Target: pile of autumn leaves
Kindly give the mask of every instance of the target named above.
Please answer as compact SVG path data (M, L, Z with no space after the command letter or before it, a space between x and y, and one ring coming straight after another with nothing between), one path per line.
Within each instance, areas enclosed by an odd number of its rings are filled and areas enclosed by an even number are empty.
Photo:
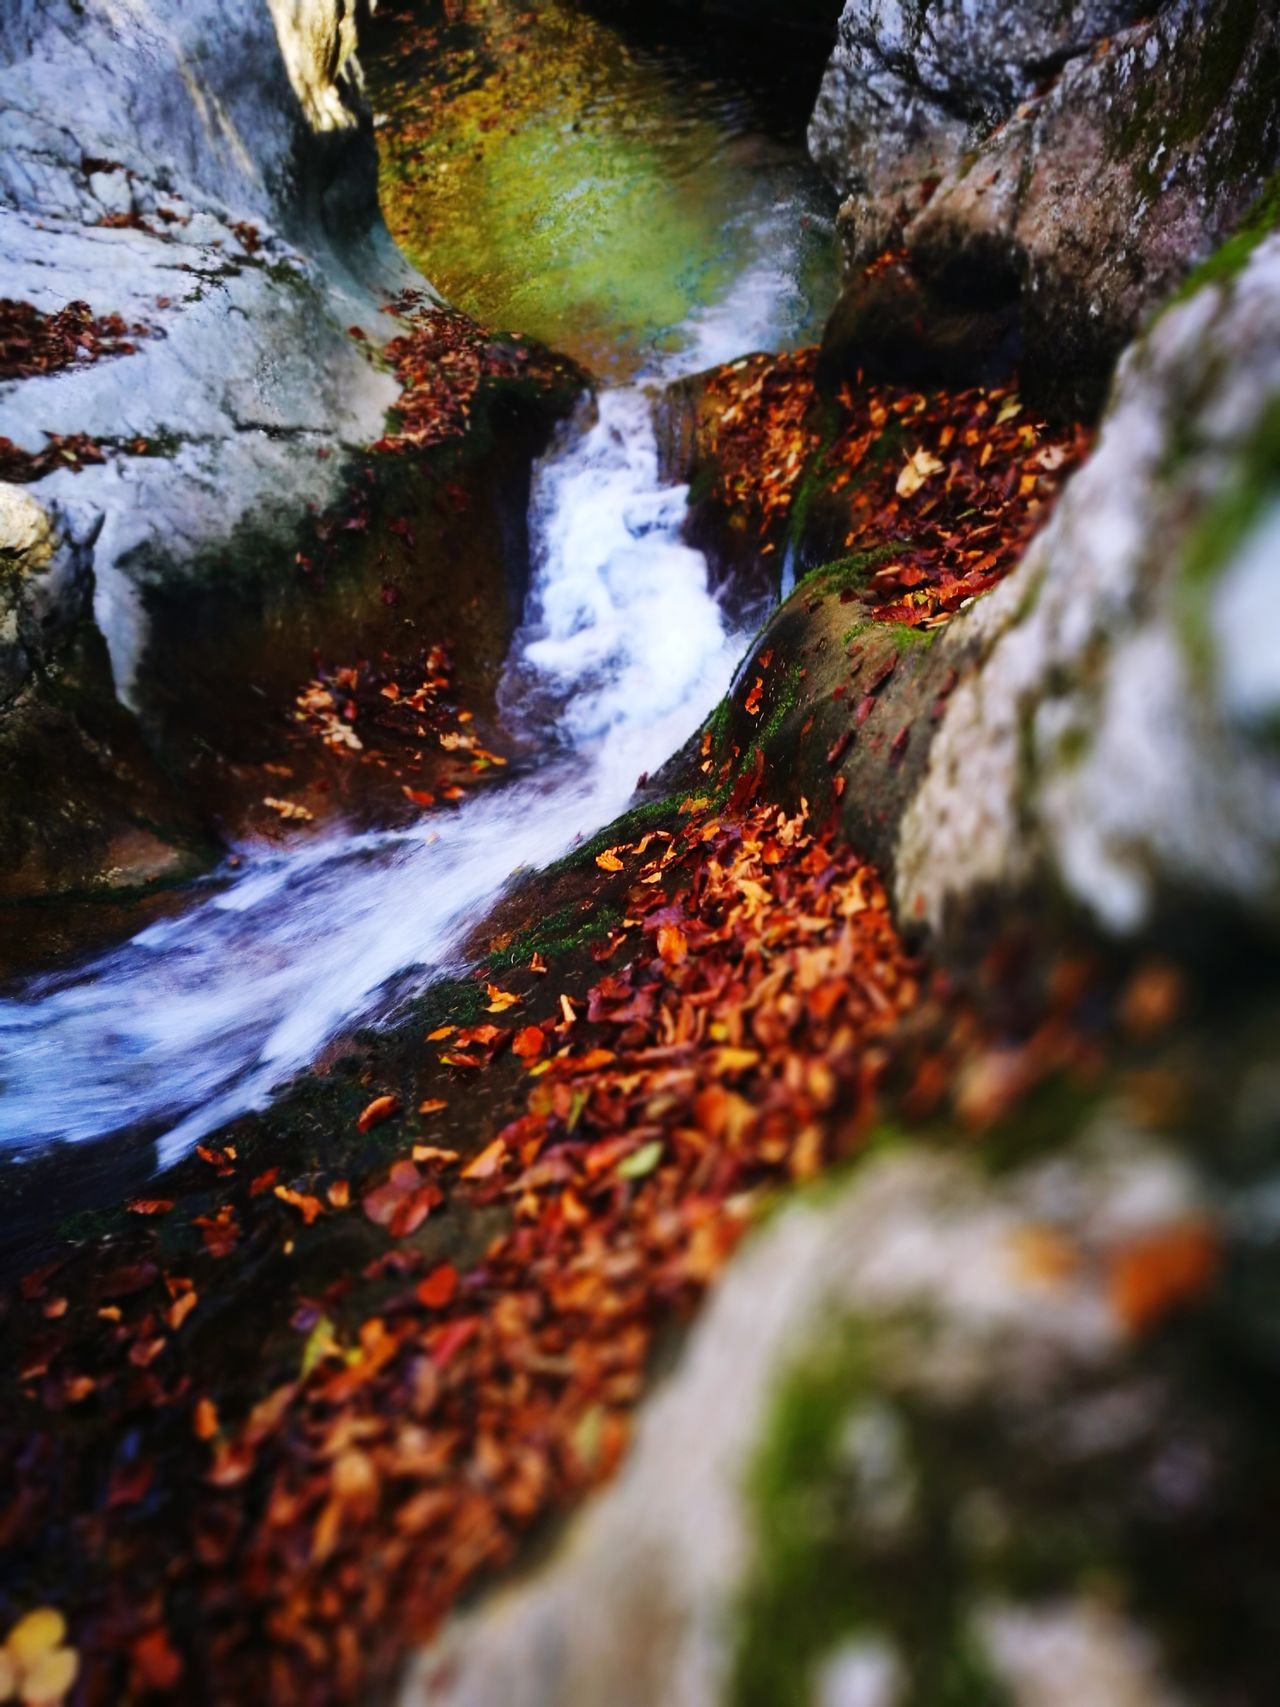
M879 620L921 629L936 626L1008 573L1043 520L1062 482L1088 451L1090 434L1078 425L1053 425L1027 408L1012 388L979 388L925 393L873 382L840 389L825 418L815 403L816 348L774 357L754 356L716 371L707 382L711 457L717 474L713 498L723 509L747 515L757 534L775 548L803 502L806 528L821 531L821 558L858 560L864 573L860 595Z
M53 314L45 314L27 302L0 298L0 382L56 372L74 363L92 362L109 356L129 354L137 350L133 338L147 335L147 327L136 325L130 328L118 313L96 317L87 303L75 300ZM101 448L90 436L78 433L67 435L45 434L45 445L39 452L26 452L9 439L0 436L0 481L30 483L60 468L78 469L105 460Z
M410 289L387 306L385 311L405 319L409 329L387 342L382 357L391 364L402 389L395 406L393 430L373 445L373 450L385 453L432 446L467 434L477 397L485 380L525 383L535 390L551 391L569 384L576 386L579 378L571 363L540 346L514 336L498 336L462 314L424 305L423 292ZM358 341L367 341L361 327L350 327L350 335Z
M107 356L133 353L137 346L130 339L147 334L145 326L130 327L117 312L95 317L88 303L76 300L52 314L43 313L31 304L11 299L0 299L0 380L29 377L53 372L76 362L94 361Z
M203 1487L190 1491L191 1560L205 1610L196 1623L218 1635L198 1660L213 1700L268 1699L278 1704L365 1699L389 1678L406 1639L426 1634L477 1572L509 1560L523 1531L548 1507L608 1472L621 1452L657 1328L694 1303L775 1185L811 1175L865 1132L889 1053L882 1040L919 1001L918 971L898 941L875 870L772 807L718 813L699 800L678 832L656 831L598 856L626 887L626 917L593 951L602 972L583 999L554 990L523 1003L495 984L488 989L490 1020L435 1032L430 1040L466 1089L500 1052L512 1050L528 1080L523 1110L470 1158L421 1140L358 1192L277 1190L299 1213L299 1239L315 1221L355 1213L387 1230L387 1252L365 1274L379 1296L371 1314L345 1299L341 1324L314 1310L301 1373L235 1424L205 1394L193 1397L192 1427L209 1452ZM425 1259L411 1237L429 1216L503 1205L508 1225L469 1272ZM398 1105L385 1095L365 1109L364 1125L395 1118Z

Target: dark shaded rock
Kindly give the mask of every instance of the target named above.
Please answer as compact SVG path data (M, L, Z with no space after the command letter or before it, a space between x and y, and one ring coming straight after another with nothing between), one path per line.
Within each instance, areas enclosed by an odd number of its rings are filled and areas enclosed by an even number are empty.
M811 130L811 148L847 197L840 215L851 290L862 291L861 270L886 248L901 246L924 291L964 312L1018 302L1030 394L1078 411L1099 408L1117 353L1185 272L1214 249L1255 199L1280 157L1280 51L1275 0L1174 0L1148 19L1117 30L1137 8L1121 6L1041 9L981 7L973 15L944 11L945 29L911 10L895 32L887 7L851 3ZM991 31L1006 32L1012 48L995 50Z
M844 289L825 331L817 374L819 386L827 390L860 374L871 380L895 381L922 388L996 384L1012 376L1021 356L1021 324L1016 288L1009 294L993 291L968 305L927 284L904 262L895 260L872 268Z

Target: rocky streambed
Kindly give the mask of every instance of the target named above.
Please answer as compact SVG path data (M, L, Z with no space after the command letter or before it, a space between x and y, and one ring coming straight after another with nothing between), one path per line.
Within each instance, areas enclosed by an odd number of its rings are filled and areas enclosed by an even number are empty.
M699 20L491 1L383 12L357 72L350 21L321 5L76 23L36 6L14 36L7 239L22 268L51 253L77 278L6 321L10 626L9 966L64 960L0 1008L6 1283L0 1658L34 1699L446 1700L454 1703L1267 1701L1273 1693L1271 1499L1274 1081L1273 420L1280 381L1274 12L1258 7L891 9L852 0L838 20L707 5ZM30 103L71 51L114 67L78 126L34 134ZM128 48L175 73L192 141L146 129L130 80ZM822 73L809 143L844 199L838 308L826 194L796 144ZM99 244L150 270L115 322L97 284ZM392 231L451 307L392 251L372 200L375 135ZM461 1593L537 1556L525 1578L450 1620ZM343 395L311 425L312 373ZM166 393L171 359L199 374Z

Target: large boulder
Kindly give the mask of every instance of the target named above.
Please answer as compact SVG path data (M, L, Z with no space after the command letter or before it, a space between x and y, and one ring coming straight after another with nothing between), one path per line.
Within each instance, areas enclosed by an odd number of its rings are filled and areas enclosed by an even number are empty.
M1033 390L1066 408L1096 410L1117 356L1147 314L1189 268L1213 250L1258 195L1280 158L1280 51L1275 0L1174 0L1134 23L1143 8L1118 0L1066 5L888 6L876 0L850 0L810 130L810 148L841 191L847 291L828 338L828 363L840 374L883 362L882 306L863 269L884 250L901 249L925 299L913 322L916 363L938 340L945 352L958 330L949 316L996 315L977 329L978 361L1011 317L1021 333L1024 374Z
M104 459L74 472L69 466L40 479L41 496L97 512L96 605L120 689L127 697L146 642L144 606L147 582L207 559L210 547L235 539L288 541L306 505L327 503L342 487L344 451L376 440L398 387L370 361L371 346L397 329L379 309L398 288L423 284L396 255L378 215L371 124L360 106L352 10L336 0L254 0L84 8L71 0L24 0L7 16L0 55L0 295L50 315L82 302L98 317L119 316L133 351L77 360L0 382L0 436L37 455L49 436L89 435ZM353 323L368 333L362 345L347 334Z
M1269 1628L1277 1606L1276 1577L1258 1565L1266 1554L1267 1406L1280 1372L1265 1317L1274 1235L1254 1222L1218 1220L1213 1181L1196 1155L1274 1157L1275 1073L1259 1079L1254 1071L1220 1090L1224 1110L1246 1082L1252 1095L1190 1145L1141 1120L1120 1095L1041 1131L1055 1151L993 1175L967 1145L933 1148L896 1138L812 1202L791 1204L740 1252L694 1331L674 1375L643 1414L624 1470L539 1569L456 1618L414 1671L402 1700L451 1707L767 1707L792 1700L820 1707L1076 1707L1169 1707L1188 1700L1264 1707L1274 1684Z
M942 925L949 909L970 910L979 894L1050 883L1106 928L1134 932L1193 893L1280 923L1280 631L1272 618L1280 568L1280 234L1259 243L1234 276L1211 280L1159 318L1125 358L1095 452L1068 488L1054 517L1011 577L956 624L937 650L976 648L978 660L948 700L920 787L902 819L895 859L899 903L906 917Z
M1066 904L1058 916L1122 938L1232 915L1273 932L1280 921L1280 654L1272 612L1280 560L1280 239L1265 208L1195 275L1124 356L1093 450L1057 496L1055 510L1005 577L932 627L903 627L904 610L875 593L877 573L899 575L919 509L921 536L945 513L952 557L966 544L946 503L967 486L964 463L932 458L936 488L904 478L903 458L925 439L899 435L886 444L887 477L868 449L853 470L815 458L769 526L774 565L786 554L800 581L768 623L695 756L702 767L681 779L700 788L717 766L753 764L781 802L838 814L848 839L891 875L900 920L963 955L994 912L1006 923L1023 907L1043 924L1048 901ZM737 562L736 520L748 544L767 533L754 512L716 510L721 486L698 465L715 446L706 404L682 394L667 411L667 454L702 480L694 519ZM1027 467L1006 477L1003 491L1030 492L1024 526L1056 500L1043 472L1068 467L1079 441L1045 436L1017 398L1001 390L999 407L1031 447ZM867 507L890 535L879 556L864 549ZM988 540L1007 537L1020 523L1016 503L995 514ZM744 373L760 391L764 357ZM780 453L764 446L760 462L771 470ZM898 469L897 509L884 501Z

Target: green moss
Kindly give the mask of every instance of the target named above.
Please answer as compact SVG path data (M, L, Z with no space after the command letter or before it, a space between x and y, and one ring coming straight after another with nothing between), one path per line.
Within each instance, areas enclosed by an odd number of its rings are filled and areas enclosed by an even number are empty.
M865 586L876 569L900 554L897 545L885 543L839 558L808 571L802 579L807 590L824 593L858 590Z
M704 726L711 736L711 751L716 758L722 757L726 746L732 712L731 699L726 695L718 704Z
M1280 496L1280 398L1270 404L1245 450L1234 474L1195 526L1189 538L1180 569L1177 598L1179 628L1187 655L1198 680L1206 680L1213 665L1213 648L1208 619L1213 590L1220 575L1266 507Z
M841 635L841 644L847 646L857 639L864 638L888 640L900 656L915 652L922 653L929 651L935 644L940 631L936 629L917 629L901 623L863 620L854 624Z
M581 946L605 936L622 922L622 913L615 907L605 904L575 902L567 905L515 937L502 949L489 956L484 964L486 969L494 972L527 965L535 952L549 959L560 957Z
M730 1691L732 1707L801 1707L811 1701L814 1674L825 1657L850 1637L888 1642L903 1664L907 1681L903 1707L996 1707L1006 1699L969 1633L969 1606L956 1560L953 1460L948 1443L884 1394L870 1329L848 1321L809 1349L786 1377L774 1401L746 1490L756 1539L756 1563L738 1607L738 1643ZM849 1438L859 1423L870 1424L880 1441L880 1497L864 1488ZM885 1486L892 1517L878 1523L866 1514L873 1503L885 1508Z
M1232 235L1210 256L1192 271L1177 291L1161 308L1160 314L1195 295L1207 285L1228 283L1241 273L1256 248L1280 226L1280 171L1268 180L1259 196Z

